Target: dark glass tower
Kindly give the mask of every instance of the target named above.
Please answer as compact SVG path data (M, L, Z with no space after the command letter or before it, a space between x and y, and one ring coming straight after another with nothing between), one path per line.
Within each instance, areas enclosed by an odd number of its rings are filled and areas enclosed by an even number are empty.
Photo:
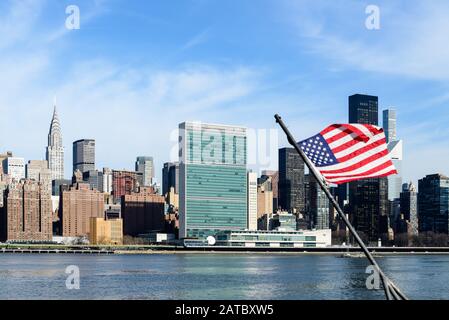
M304 213L305 209L304 168L304 162L294 148L283 148L279 150L279 205L282 210L286 210L293 213Z
M388 182L387 178L374 178L349 183L349 207L350 217L355 227L365 241L376 241L380 238L385 238L388 231L388 210L389 206L388 199ZM356 94L349 97L349 122L352 123L378 125L378 97L368 95Z
M173 163L169 162L165 163L164 164L162 172L162 194L164 195L170 192L170 188L174 188L174 193L179 193L179 163L177 162Z
M448 234L449 218L449 178L439 174L429 175L419 181L418 186L418 218L419 232L431 232Z
M379 122L378 101L378 97L376 96L364 95L360 94L356 94L349 97L349 123L356 123L376 125L377 126Z

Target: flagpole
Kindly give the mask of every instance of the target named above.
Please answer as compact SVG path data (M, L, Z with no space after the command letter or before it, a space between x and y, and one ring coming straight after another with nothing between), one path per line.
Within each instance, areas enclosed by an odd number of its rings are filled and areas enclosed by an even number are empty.
M383 272L372 255L356 231L331 193L323 177L317 170L309 158L305 154L301 148L298 145L290 132L279 115L277 113L274 117L287 136L288 141L295 149L301 157L311 172L331 203L334 207L364 253L366 257L379 274L381 278L387 300L408 300L406 297Z

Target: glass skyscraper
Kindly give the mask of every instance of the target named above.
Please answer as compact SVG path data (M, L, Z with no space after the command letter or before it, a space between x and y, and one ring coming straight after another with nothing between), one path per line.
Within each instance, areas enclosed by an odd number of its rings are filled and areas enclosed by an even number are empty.
M377 241L380 237L385 236L388 231L388 213L389 209L388 200L388 178L374 178L370 179L361 180L349 183L349 207L350 217L354 226L365 241ZM378 112L378 97L368 95L356 94L349 97L349 123L369 124L378 126L379 121Z
M247 147L246 128L233 126L207 124L192 122L184 122L179 125L180 161L179 197L180 201L180 238L194 238L203 239L210 235L215 235L218 231L227 230L243 230L247 228Z
M393 163L395 167L399 174L393 175L388 177L388 197L390 201L395 201L393 200L399 199L402 188L402 171L403 149L403 141L397 139L397 134L396 125L397 121L395 109L390 108L383 111L383 128L386 136L386 140L388 147L389 152Z
M283 210L299 215L305 213L305 179L304 162L300 156L294 148L280 148L279 152L279 201L278 206Z
M165 163L162 170L162 194L164 195L170 192L170 188L174 188L174 192L178 194L179 192L179 163L177 162L173 163L169 162Z
M378 96L373 96L360 94L356 94L349 97L349 123L356 123L376 125L377 126L379 122L378 109Z
M329 200L324 192L319 185L314 176L309 174L307 178L308 182L308 193L310 205L309 209L310 211L310 225L311 229L317 229L317 230L330 228L330 205Z
M383 128L385 132L387 143L398 140L397 139L396 126L397 118L396 114L396 110L392 108L390 108L383 111Z
M418 220L419 232L431 232L448 234L449 228L449 178L439 174L429 175L419 181L418 186Z

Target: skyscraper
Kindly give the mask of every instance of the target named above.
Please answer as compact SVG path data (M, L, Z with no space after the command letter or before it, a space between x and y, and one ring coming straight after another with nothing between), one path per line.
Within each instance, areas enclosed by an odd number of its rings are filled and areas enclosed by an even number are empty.
M151 186L154 178L154 170L153 157L139 156L136 161L135 165L135 169L137 173L138 172L142 173L143 179L143 186Z
M385 132L386 138L386 142L388 143L391 141L396 141L397 139L397 132L396 125L397 121L396 110L391 108L389 109L383 110L383 128Z
M164 164L162 172L162 194L164 195L170 192L170 189L173 188L175 193L179 193L179 164L178 162L170 163L172 162L168 162Z
M383 111L383 128L385 132L387 141L388 148L389 152L398 174L394 175L388 177L388 197L390 201L394 201L395 199L399 199L402 188L402 171L403 149L403 141L397 139L397 133L396 125L397 121L396 116L396 109L387 109Z
M51 180L64 179L64 148L62 143L62 139L61 128L59 120L56 109L56 103L55 105L48 136L48 145L46 151L46 160L48 161L48 165L51 172Z
M418 218L419 232L426 232L443 233L448 234L449 220L449 178L440 174L436 174L432 175L428 175L419 181L418 186Z
M308 196L310 197L309 202L309 219L310 227L317 230L328 229L330 228L330 205L329 200L324 192L321 188L313 175L308 174L306 180L308 180Z
M403 140L397 140L395 141L390 141L387 146L391 159L398 173L394 175L387 177L388 183L388 200L392 201L399 198L402 188L403 181L402 178L402 171L403 149Z
M95 140L91 139L81 139L73 142L73 172L79 170L83 173L91 170L95 170Z
M304 177L305 173L304 168L304 162L294 148L280 148L279 153L279 207L284 210L297 214L304 213L305 209L305 202Z
M388 194L388 180L384 178L378 179L367 179L349 183L349 191L350 197L349 201L350 207L350 213L353 224L357 231L364 232L365 240L376 241L388 232L387 227L384 223L388 216L389 209Z
M349 183L349 207L350 217L355 227L361 234L365 240L372 241L376 241L381 237L386 235L388 231L388 214L389 210L388 195L388 178L374 178L370 179L361 180ZM378 97L368 95L356 94L349 97L349 122L352 123L378 125Z
M349 123L356 123L365 124L378 125L378 96L373 96L360 94L356 94L349 97Z
M257 230L258 206L258 193L257 174L254 172L248 172L247 177L247 203L248 221L247 225L248 230Z
M403 185L403 189L400 195L400 213L404 216L404 220L408 221L411 225L414 232L417 233L418 229L418 194L415 185L411 182Z
M214 235L221 230L244 230L247 226L247 162L246 129L242 127L188 122L179 124L180 140L180 190L179 194L180 206L179 210L180 220L180 238L190 237L204 239L210 235Z

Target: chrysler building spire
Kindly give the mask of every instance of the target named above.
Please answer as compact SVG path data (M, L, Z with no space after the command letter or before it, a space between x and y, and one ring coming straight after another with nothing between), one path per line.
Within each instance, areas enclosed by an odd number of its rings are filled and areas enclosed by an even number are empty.
M52 180L59 179L63 179L64 175L64 149L62 143L62 137L60 123L57 112L56 107L56 96L54 102L54 109L49 131L48 138L48 144L46 152L46 159L48 162L49 168L51 172L51 176Z

